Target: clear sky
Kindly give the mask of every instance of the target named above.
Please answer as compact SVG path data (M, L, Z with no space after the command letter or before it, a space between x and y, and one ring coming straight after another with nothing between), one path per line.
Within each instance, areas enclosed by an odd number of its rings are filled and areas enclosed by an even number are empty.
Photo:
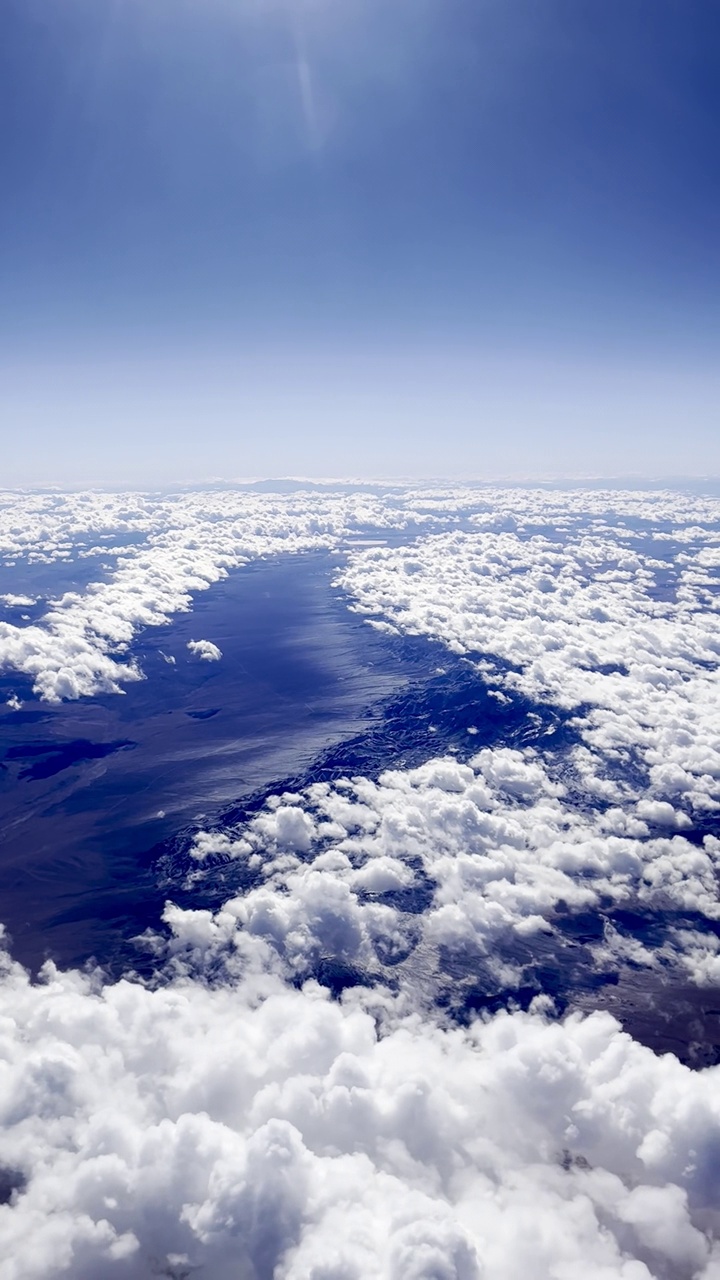
M718 342L720 301L720 4L715 0L4 0L0 25L0 401L4 483L150 483L285 474L498 476L720 474Z

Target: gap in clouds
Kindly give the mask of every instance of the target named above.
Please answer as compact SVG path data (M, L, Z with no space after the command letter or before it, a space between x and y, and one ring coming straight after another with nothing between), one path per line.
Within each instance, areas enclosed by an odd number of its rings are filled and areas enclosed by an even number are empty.
M331 586L331 560L323 552L250 564L195 598L192 613L176 615L169 626L145 631L130 649L147 678L129 685L124 696L103 695L60 704L29 704L0 718L14 740L0 764L8 779L2 798L3 858L8 871L5 899L15 958L35 969L49 955L62 964L83 964L92 958L116 973L143 965L130 937L158 923L167 894L189 905L217 906L235 888L226 869L184 894L181 887L188 870L186 822L231 824L259 809L272 791L351 773L376 777L388 766L411 767L449 749L461 758L491 742L531 743L540 732L568 745L576 740L555 711L519 697L505 706L489 695L473 664L446 653L437 643L418 638L392 637L366 627ZM186 653L187 637L202 633L217 641L224 657L208 665ZM14 672L0 678L0 687L18 688L22 678Z
M129 549L135 550L143 545L143 539L130 541L126 538L113 549L95 546L79 551L75 548L60 549L47 556L17 558L0 564L0 620L18 625L28 621L38 622L47 611L67 593L83 593L91 584L111 581L116 569L117 558ZM20 608L3 600L6 595L11 599L15 594L33 598L33 604Z
M354 734L363 723L381 714L373 706L408 677L389 639L371 631L347 609L330 585L331 563L323 554L254 563L234 572L195 600L193 612L177 615L168 626L146 630L132 648L148 678L128 685L125 696L110 694L57 704L38 703L31 695L28 679L13 671L0 675L0 691L7 696L18 691L29 699L21 709L0 714L4 750L0 765L5 917L10 925L16 957L35 969L49 954L63 964L83 963L92 956L107 964L119 948L128 962L123 941L143 923L157 922L163 901L153 870L156 845L192 818L197 820L308 764L333 739ZM187 652L187 639L199 635L219 642L223 659L205 664Z
M500 744L523 749L540 739L552 747L557 775L566 773L564 762L578 739L565 714L519 695L497 700L472 661L449 654L436 643L420 637L386 637L383 659L404 673L404 688L374 706L375 714L357 733L334 742L318 753L304 772L279 779L217 813L211 823L197 821L159 846L156 867L164 892L184 909L219 909L231 894L246 891L262 881L262 870L248 871L246 864L223 857L212 858L199 870L192 848L199 825L204 830L221 834L251 823L277 795L294 794L356 778L377 782L388 769L411 770L446 754L462 763L482 748ZM384 902L403 912L420 915L427 905L428 882L415 859L415 883L407 889L393 889L381 895ZM339 968L332 972L329 957L324 974L315 976L337 994L345 985ZM350 986L358 976L347 971Z
M77 823L87 811L87 792L73 790L81 764L104 808L114 769L117 795L141 798L140 812L123 810L121 826L102 834L105 862L96 855L97 829L89 834L84 862L74 830L72 857L83 884L75 902L67 862L61 859L48 879L62 875L67 902L50 922L54 940L67 939L66 962L77 963L94 956L118 973L126 967L145 968L128 939L157 923L166 893L186 910L219 908L230 894L251 890L258 880L221 860L213 869L188 876L188 835L177 832L178 822L189 815L199 824L212 815L197 810L196 797L212 795L219 829L249 820L273 792L358 774L375 780L385 768L412 768L450 751L461 761L492 742L541 748L546 767L564 785L575 808L592 805L570 757L580 738L567 713L519 695L489 693L477 664L492 663L494 678L512 675L514 664L492 652L459 659L436 640L371 632L329 592L327 554L306 554L249 566L195 598L192 614L177 614L169 626L142 630L128 652L149 678L128 688L125 698L109 695L45 712L17 711L8 719L16 727L37 715L38 740L8 752L5 767L36 783L63 774L67 789L46 812L57 852L57 818ZM602 956L599 930L558 902L552 938L534 937L532 947L515 937L495 939L496 967L485 972L473 953L444 953L441 967L458 988L437 1002L459 1020L512 1003L528 1007L539 994L551 994L559 1008L610 1003L627 1026L630 1016L643 1021L632 959ZM560 552L585 532L600 538L610 533L644 556L659 556L649 598L674 601L678 580L677 555L700 548L684 530L678 539L671 523L628 510L608 524L599 512L579 513L568 506L550 526L544 508L492 513L495 534L517 527L525 540L539 533ZM694 987L676 983L671 1001L667 981L643 974L647 1025L641 1038L659 1048L670 1046L697 1065L717 1055L712 1009ZM355 735L344 720L339 745L321 749L328 722L342 718L342 694L312 705L319 686L348 681L353 660L336 652L337 631L323 629L331 618L364 649L377 651L365 696L377 700L380 685L409 681L407 689L375 709L375 724ZM418 516L399 530L368 522L345 536L341 547L351 557L374 543L411 548L429 516L435 527L467 533L488 521L477 495L428 496L413 499ZM636 907L630 938L660 950L678 930L708 929L708 921L688 913ZM48 719L82 717L88 705L109 712L119 732L104 743L77 736L63 746L42 736ZM422 914L432 886L416 865L413 886L388 891L376 900L403 914ZM607 776L639 793L646 789L649 775L639 752L631 747L619 761L606 760ZM370 976L328 953L312 973L335 993ZM229 744L225 691L229 670L241 677L231 692L236 715L242 703L244 737ZM226 656L210 666L187 657L188 639L202 634ZM150 769L142 743L119 735L155 718L147 744L153 757ZM609 902L597 919L621 939L625 924ZM700 818L684 836L699 845L715 823ZM158 791L158 762L173 774L170 799ZM241 700L249 685L266 693L261 710ZM58 570L67 570L63 546L49 541L46 555L59 554ZM597 663L596 673L627 675L627 667ZM159 809L148 815L141 805L149 785ZM671 1006L662 1020L649 1015L659 998ZM602 575L615 561L594 557L593 572ZM322 652L322 664L314 666L310 630ZM699 1019L699 1034L687 1034L688 1019ZM388 508L402 509L401 498L388 497ZM299 734L304 738L300 757L293 761ZM83 939L92 912L94 935ZM575 710L582 719L591 708L580 704ZM203 725L202 747L192 729ZM164 827L174 834L156 842ZM226 805L240 794L241 805Z

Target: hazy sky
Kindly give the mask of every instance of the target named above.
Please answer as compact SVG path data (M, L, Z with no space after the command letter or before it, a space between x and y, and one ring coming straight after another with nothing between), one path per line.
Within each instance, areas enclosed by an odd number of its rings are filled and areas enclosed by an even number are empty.
M4 482L142 483L273 474L469 476L720 472L717 356L720 259L720 5L711 0L7 0L0 19L0 401Z

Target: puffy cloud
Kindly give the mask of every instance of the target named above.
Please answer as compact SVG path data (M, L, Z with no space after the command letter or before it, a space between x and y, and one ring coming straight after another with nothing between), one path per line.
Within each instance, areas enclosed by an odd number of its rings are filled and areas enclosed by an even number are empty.
M673 929L672 920L684 912L706 919L708 932L720 918L720 841L709 835L692 841L679 833L676 811L653 802L636 805L637 816L614 801L581 791L582 771L572 778L572 758L561 757L566 783L556 780L557 766L532 749L485 748L464 764L452 757L433 759L412 770L388 770L376 781L363 777L311 784L302 791L270 797L263 809L242 826L195 833L190 850L192 884L198 884L197 864L241 861L252 883L217 914L172 912L175 959L227 964L239 934L265 939L281 959L288 977L309 977L325 957L366 975L417 988L419 964L430 1005L450 983L452 1002L484 972L497 993L533 984L537 955L522 944L542 933L546 965L555 950L568 966L568 930L574 914L592 912L600 925L594 955L597 968L640 963L669 972L688 969L705 982L708 966L689 963L683 951L685 933ZM666 915L665 941L649 950L642 941L652 917L656 934ZM636 935L618 932L612 921L619 911L635 923ZM701 932L686 935L695 955Z
M476 657L478 668L491 685L570 710L587 744L623 767L636 759L649 774L651 794L644 801L657 804L654 821L680 828L686 825L686 812L706 813L720 807L720 757L716 730L720 709L717 547L699 546L673 554L650 527L644 533L655 538L650 552L634 531L611 530L570 519L562 531L451 532L420 537L410 546L374 548L355 552L339 581L373 624L438 639L455 652ZM528 495L518 494L517 509L522 510ZM707 529L707 538L719 539L717 529ZM720 518L720 504L714 503L713 519Z
M0 601L9 607L15 608L20 607L27 607L32 606L35 602L35 598L22 594L8 593L0 594Z
M104 692L121 692L123 684L143 677L127 650L140 629L164 625L176 613L192 609L193 597L225 577L228 572L262 556L335 548L361 528L400 529L446 522L444 516L417 510L404 497L346 490L284 494L245 492L230 489L168 495L80 493L64 494L0 494L0 562L10 565L63 562L96 555L105 557L97 578L83 590L71 590L52 603L44 616L23 627L0 621L0 667L9 667L31 676L37 695L51 702Z
M218 909L166 907L167 938L144 936L158 967L153 982L45 968L38 983L7 959L0 980L0 1280L139 1280L149 1275L260 1280L521 1280L718 1280L720 1068L695 1071L634 1041L607 1012L558 1018L546 993L521 1010L453 1020L454 1002L474 972L506 996L554 946L569 952L573 921L601 922L584 949L594 965L682 973L702 988L717 982L720 841L689 825L717 804L717 503L673 495L400 488L385 494L27 495L0 500L0 546L7 557L64 559L124 538L106 579L62 598L35 625L0 629L2 660L33 676L43 697L75 696L141 677L128 651L139 627L160 625L230 569L262 554L346 545L362 529L454 528L404 547L351 549L344 585L375 622L435 637L478 662L499 700L520 691L569 709L586 745L561 751L483 749L466 761L448 755L374 777L343 778L277 794L242 825L195 833L187 878L199 887L208 870L245 884ZM633 933L632 918L653 918L660 941ZM646 773L629 773L634 752Z
M222 656L222 651L218 646L207 640L190 640L187 645L188 650L193 654L199 658L206 661L218 661Z
M0 622L0 663L32 676L36 693L50 701L105 691L120 692L123 684L143 677L127 650L140 628L165 624L175 613L191 609L194 594L205 590L236 568L262 555L332 546L353 519L352 500L334 495L319 503L305 495L281 497L230 492L178 494L167 498L138 495L75 494L45 499L23 495L6 504L4 525L0 521L0 548L6 555L53 560L78 552L103 529L112 537L131 530L139 541L121 548L107 577L91 582L84 591L66 592L38 621L23 627Z
M337 1002L313 982L298 990L283 983L257 947L246 945L241 976L229 987L178 979L154 989L129 980L103 985L90 976L47 969L36 986L16 966L8 965L3 982L1 1158L12 1193L0 1212L3 1280L204 1275L299 1280L376 1275L395 1280L441 1276L459 1280L519 1280L519 1276L711 1279L720 1262L711 1231L719 1208L716 1171L720 1107L720 1070L692 1072L671 1056L657 1057L626 1035L608 1014L554 1021L537 1008L452 1029L410 1013L386 991L356 990Z
M21 627L0 623L0 664L28 674L41 698L55 700L119 689L142 674L126 651L141 627L162 625L175 613L192 608L193 595L207 589L233 569L262 555L351 546L353 534L403 530L411 537L420 529L465 525L497 530L487 537L497 541L498 577L508 549L507 529L526 542L533 527L551 524L562 537L582 528L595 570L603 538L628 543L638 539L637 525L675 522L674 541L707 540L701 560L692 551L678 595L691 609L711 588L715 570L713 532L702 526L717 519L717 502L673 493L616 493L582 489L566 493L535 489L433 488L397 485L386 492L331 490L278 494L216 489L208 493L150 494L0 494L0 560L8 564L66 561L93 556L106 557L101 576L84 590L67 592L41 619ZM473 630L457 634L440 607L419 622L413 600L411 626L460 645L478 643ZM624 555L610 575L626 599L637 556L624 544ZM400 618L406 597L395 590L413 577L414 557L402 560L401 580L393 581L389 612ZM548 546L537 565L537 593L545 593L560 562ZM369 584L359 562L345 582L363 597ZM565 617L561 596L574 579L572 570L561 574L560 620ZM376 571L371 608L383 608ZM511 644L525 664L528 645L515 638ZM593 645L584 644L583 659L596 660ZM522 554L506 569L521 570ZM468 599L468 582L454 581ZM492 553L483 572L493 577ZM393 575L392 558L380 563ZM434 543L419 553L423 564ZM656 540L670 533L653 529ZM637 658L641 670L646 644ZM547 653L540 644L536 658Z

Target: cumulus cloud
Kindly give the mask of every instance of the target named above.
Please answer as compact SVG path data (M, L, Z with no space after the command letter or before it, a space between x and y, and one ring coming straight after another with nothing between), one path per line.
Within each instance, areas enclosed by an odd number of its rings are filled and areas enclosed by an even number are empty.
M156 495L87 493L60 495L0 494L0 561L10 566L67 561L100 552L113 555L102 576L80 591L67 591L40 619L23 627L0 621L0 666L23 672L33 679L35 693L50 702L103 692L121 692L125 683L142 678L142 672L127 650L140 629L165 625L175 613L191 610L194 596L225 577L228 572L262 556L335 548L352 532L366 526L399 529L440 520L438 515L414 511L401 502L362 492L297 493L282 495L213 490L160 497ZM118 546L117 537L127 534L134 540Z
M355 968L365 975L411 985L416 996L419 964L429 1006L450 983L456 995L485 971L497 992L526 985L537 959L519 944L541 934L565 950L569 914L590 911L607 921L605 943L595 959L635 962L644 950L640 937L620 939L611 922L616 911L635 912L640 935L651 914L689 912L706 919L709 932L720 918L720 841L710 835L694 842L680 834L664 809L619 805L615 793L600 800L559 782L535 748L482 750L465 764L452 757L431 760L413 770L388 770L376 781L363 777L311 784L301 792L271 796L262 810L243 826L195 833L190 851L193 865L240 859L256 882L216 914L171 911L176 956L196 955L201 968L229 956L240 933L265 939L281 959L288 978L308 977L326 957ZM684 934L669 932L662 956L651 950L642 963L695 970L682 953Z
M686 614L692 614L712 591L718 540L707 522L718 520L717 502L680 494L574 492L397 486L386 492L330 490L284 494L216 490L162 496L147 494L0 494L0 560L8 566L70 560L98 554L111 557L102 576L81 591L68 592L39 619L23 627L0 622L0 664L31 675L37 694L48 701L114 691L143 675L127 651L139 629L165 624L175 613L191 609L193 598L232 570L260 556L350 546L354 533L406 530L408 538L420 528L480 527L493 544L483 570L491 616L499 620L506 605L512 638L508 643L522 665L540 661L528 682L559 688L555 671L544 677L544 659L558 647L556 631L566 619L563 603L575 577L589 566L598 584L603 579L602 550L621 540L622 555L610 566L603 597L614 601L614 582L626 606L633 593L628 584L639 562L631 544L639 535L627 522L643 522L661 538L670 536L689 549L677 595ZM467 581L460 544L429 541L418 558L401 553L402 568L390 558L357 551L345 585L369 608L382 613L387 586L393 591L388 610L395 623L441 637L456 647L480 643L476 619L457 628L443 612L448 601L428 592L427 563L408 601L404 589L431 552L457 559L452 586L460 591L456 612L472 598L478 575ZM531 563L528 586L549 605L548 584L559 574L556 616L545 619L535 649L517 634L517 600L497 588L503 573L524 572ZM550 525L562 537L583 530L586 536L567 562L546 539L542 547L531 536L538 525ZM643 636L634 667L650 698L654 681L641 673L655 669L656 639ZM600 660L591 635L580 643L580 666ZM668 664L671 697L685 669ZM526 555L513 549L512 535L533 547ZM691 662L699 656L698 644L709 644L696 630ZM577 677L570 684L568 697L580 690ZM603 610L598 598L588 607ZM608 730L598 721L597 735ZM374 583L366 571L372 562Z
M32 676L42 697L73 697L140 678L129 648L140 627L161 625L231 569L263 554L346 546L361 529L443 529L406 546L350 548L344 588L375 623L436 638L474 661L499 700L522 693L567 709L584 743L565 750L485 748L464 761L449 755L371 777L342 778L276 794L245 823L194 833L187 880L198 885L212 869L245 884L218 909L165 907L166 933L143 936L157 967L152 982L44 968L37 983L7 958L0 975L0 1280L140 1280L150 1275L238 1280L525 1280L719 1280L720 1067L695 1071L634 1041L607 1012L560 1017L546 993L496 1014L459 1015L454 999L473 974L485 974L495 994L516 990L544 948L568 947L567 924L584 916L605 923L585 949L596 965L682 973L700 989L717 983L720 841L696 825L720 803L717 734L717 503L675 495L404 488L385 494L10 495L0 499L0 546L6 558L60 560L124 539L108 577L57 601L39 622L20 628L0 624L1 660ZM667 924L652 946L626 922L644 915Z
M458 531L420 537L409 546L375 548L355 552L338 580L373 624L438 639L455 652L476 657L479 670L491 685L576 712L575 723L589 746L620 764L636 758L649 773L651 794L644 800L672 807L655 809L656 820L682 829L688 811L704 814L720 807L720 758L716 728L720 716L718 546L701 545L673 553L656 539L650 552L636 531L591 527L569 517L563 530L479 532ZM716 527L705 530L706 537L720 540ZM660 533L651 527L643 531L645 539ZM714 522L720 517L720 504L714 503ZM518 494L517 505L521 510L526 497ZM660 559L655 546L666 548Z
M0 594L0 601L9 607L15 608L18 607L27 607L32 606L35 602L35 598L22 594L8 593Z
M396 1280L440 1276L461 1280L516 1280L519 1276L711 1280L720 1262L711 1234L718 1212L716 1170L720 1096L718 1068L694 1073L669 1055L659 1058L627 1036L608 1014L554 1021L540 1007L452 1029L406 1011L387 991L356 990L337 1002L313 982L297 990L275 975L260 943L246 939L241 976L229 987L178 979L155 989L127 980L104 986L89 976L46 968L37 986L11 963L3 976L1 1158L12 1193L0 1210L3 1280L206 1275L293 1280L378 1276Z
M187 643L187 647L190 652L199 658L206 661L218 661L222 656L222 651L218 646L207 640L191 640Z

